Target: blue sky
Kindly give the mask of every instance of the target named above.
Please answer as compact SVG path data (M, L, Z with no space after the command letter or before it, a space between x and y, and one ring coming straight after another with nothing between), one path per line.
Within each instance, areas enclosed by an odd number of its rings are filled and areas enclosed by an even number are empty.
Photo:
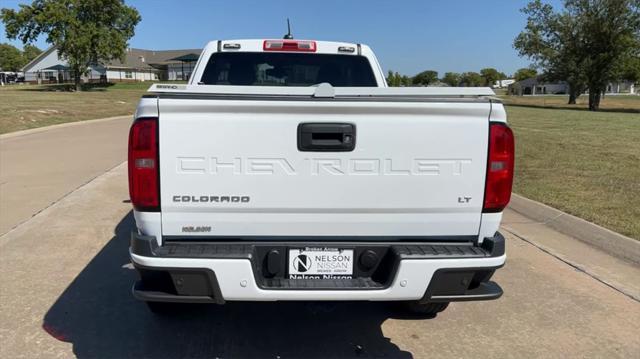
M136 29L136 35L129 41L132 47L158 49L200 48L210 40L240 38L280 38L286 31L286 17L291 18L293 34L297 38L357 42L369 44L378 56L385 71L390 69L405 74L412 75L426 69L433 69L442 73L449 71L477 71L484 67L494 67L509 74L521 67L526 67L530 62L520 58L512 47L513 39L523 29L526 19L518 10L526 5L527 0L441 0L351 1L347 0L291 1L278 0L272 1L150 0L127 0L126 3L137 8L143 19ZM17 8L24 0L0 0L0 7ZM10 41L5 37L4 28L0 23L0 42L9 42L21 48L20 41ZM35 44L42 48L48 47L43 37ZM560 0L549 0L556 4Z

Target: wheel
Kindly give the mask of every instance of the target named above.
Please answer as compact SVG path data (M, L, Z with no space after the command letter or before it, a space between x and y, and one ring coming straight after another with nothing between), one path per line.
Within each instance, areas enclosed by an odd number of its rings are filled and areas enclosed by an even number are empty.
M149 301L145 302L149 310L153 313L157 315L164 315L162 316L170 315L174 315L180 312L182 307L179 303L163 302L155 302Z
M445 310L448 306L450 302L426 303L422 303L418 301L409 301L404 303L406 310L413 314L429 317L435 317L439 313Z

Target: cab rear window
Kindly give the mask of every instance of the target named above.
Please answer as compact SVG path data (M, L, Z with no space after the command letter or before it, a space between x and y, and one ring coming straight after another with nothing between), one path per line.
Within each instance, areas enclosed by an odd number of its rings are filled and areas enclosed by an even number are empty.
M375 87L377 84L369 61L363 56L323 54L291 53L232 52L231 52L213 53L207 64L200 82L201 84L214 85L272 86L310 86L322 83L329 83L335 87Z

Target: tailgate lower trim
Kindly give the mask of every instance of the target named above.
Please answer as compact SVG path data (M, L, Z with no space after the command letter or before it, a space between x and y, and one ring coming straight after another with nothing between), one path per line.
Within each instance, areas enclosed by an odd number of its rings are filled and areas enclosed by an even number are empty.
M155 237L141 235L136 232L132 232L131 239L131 253L143 256L173 258L199 258L252 259L255 249L261 247L324 247L328 246L343 248L368 247L389 247L399 254L401 259L473 258L492 257L497 257L504 254L504 237L498 232L495 237L485 238L481 246L477 246L474 242L477 236L459 237L401 237L402 241L397 237L376 237L377 241L365 240L373 237L294 237L287 241L283 241L284 237L268 237L272 240L267 240L263 237L240 237L241 241L229 241L229 237L214 239L210 238L163 237L164 246L159 246Z

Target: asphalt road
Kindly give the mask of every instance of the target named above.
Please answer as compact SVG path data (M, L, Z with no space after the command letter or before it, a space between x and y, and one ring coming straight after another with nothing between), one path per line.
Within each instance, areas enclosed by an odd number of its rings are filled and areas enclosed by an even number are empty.
M552 231L511 212L507 213L503 229L507 239L508 261L495 277L505 290L505 295L498 301L454 304L434 319L407 317L393 305L381 303L233 303L194 307L181 315L169 318L154 317L145 306L131 298L130 287L136 276L128 261L128 239L134 224L127 199L126 166L120 165L61 198L0 238L0 358L102 357L106 358L249 357L281 358L378 357L402 358L449 357L515 357L519 358L616 357L625 358L640 357L640 310L639 293L640 269Z

